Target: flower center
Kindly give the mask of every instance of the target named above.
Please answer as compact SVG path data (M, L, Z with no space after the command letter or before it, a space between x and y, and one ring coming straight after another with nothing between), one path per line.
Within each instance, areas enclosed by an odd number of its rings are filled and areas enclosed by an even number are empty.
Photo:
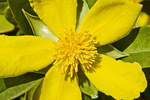
M89 32L78 32L71 31L64 33L63 36L59 37L59 39L57 45L57 51L55 64L59 65L64 73L67 73L67 76L73 77L75 74L76 73L78 72L79 66L80 65L82 70L89 70L93 67L93 63L94 65L98 53L97 52L96 44L97 44L95 40L92 36L87 33Z

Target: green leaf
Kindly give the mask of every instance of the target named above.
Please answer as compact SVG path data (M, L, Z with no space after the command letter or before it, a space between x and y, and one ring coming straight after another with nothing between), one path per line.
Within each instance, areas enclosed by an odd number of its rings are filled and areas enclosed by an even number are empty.
M56 41L57 40L58 40L56 36L54 35L53 34L43 22L36 16L34 16L30 14L23 10L23 12L27 19L32 29L34 35L36 35L51 39Z
M84 94L83 95L83 100L94 100L92 98Z
M1 78L0 81L0 92L4 91L6 89L6 85L5 84L4 79Z
M123 60L129 62L137 62L141 64L142 68L145 68L150 67L150 58L149 60L150 56L150 52L138 52L136 53L137 52L130 54L131 55L127 57L122 59Z
M14 30L15 26L14 28L14 25L9 22L8 21L5 17L4 15L0 15L0 33L4 33L9 32L13 30Z
M130 54L130 56L124 58L121 60L132 62L139 62L142 66L144 68L150 67L150 58L149 60L150 56L150 26L144 26L146 27L142 27L139 31L135 30L137 31L132 31L130 35L127 37L119 41L115 44L117 47L121 49L125 52Z
M6 2L0 2L0 14L4 14L5 9L8 7L8 3Z
M78 72L79 78L79 86L82 92L86 94L87 95L88 95L92 98L94 98L92 99L98 98L98 91L94 85L90 82L82 71L80 71Z
M6 87L9 88L17 85L26 83L32 81L42 78L44 75L33 73L28 73L20 76L7 78L3 79L5 80Z
M89 8L87 2L84 0L78 0L78 4L77 13L77 29L79 30L82 20L89 10Z
M15 98L23 94L28 91L32 88L37 84L38 84L43 80L41 79L33 81L26 83L22 84L9 88L4 91L0 93L0 100L10 100Z
M7 8L5 11L5 16L7 20L11 23L15 25L17 25L16 21L14 17L10 8Z
M97 100L116 100L114 99L110 96L108 96L103 93L99 92L99 99Z
M10 8L18 25L18 27L22 30L23 34L32 34L32 30L29 24L24 15L22 11L22 9L25 9L26 11L33 12L30 10L32 10L29 4L29 1L27 0L7 0Z
M94 5L97 0L86 0L87 3L90 9L93 5Z
M24 95L20 96L19 100L26 100L26 92Z
M123 51L127 48L128 48L128 45L129 47L136 38L138 34L139 30L139 28L136 28L132 30L129 35L122 39L121 39L113 44L113 46L115 46L118 50Z
M98 48L98 52L101 54L103 54L107 55L116 59L128 56L130 55L127 53L122 52L118 50L118 49L111 45L105 45L107 46L103 46Z
M39 81L39 84L36 84L31 90L26 93L27 94L26 99L27 100L34 100L35 98L34 99L36 92L36 91L39 87L41 83Z
M114 99L110 96L108 96L103 93L99 92L99 98L95 99L92 99L90 96L83 94L83 100L116 100Z
M6 0L0 0L0 2L6 2Z

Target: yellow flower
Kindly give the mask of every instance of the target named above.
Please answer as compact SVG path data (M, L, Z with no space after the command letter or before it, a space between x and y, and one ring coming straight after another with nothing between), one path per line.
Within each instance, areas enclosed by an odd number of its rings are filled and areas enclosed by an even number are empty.
M82 100L81 96L81 92L78 85L78 79L77 72L82 70L87 77L95 86L98 90L104 93L113 97L118 100L124 99L125 100L132 100L139 97L141 92L143 92L147 86L147 82L144 74L141 67L138 63L134 62L135 63L124 62L120 60L116 60L103 54L99 54L97 50L97 46L105 45L111 43L120 39L127 35L132 28L142 8L141 4L139 4L130 0L98 0L95 5L91 8L87 14L80 17L81 23L77 21L77 0L31 0L32 4L35 10L39 16L47 25L52 32L57 36L58 40L56 41L36 36L0 36L0 68L2 69L0 75L2 77L11 77L26 73L27 72L31 72L39 70L47 66L53 62L53 65L46 74L42 87L40 98L40 100ZM79 24L79 28L76 27L77 23Z

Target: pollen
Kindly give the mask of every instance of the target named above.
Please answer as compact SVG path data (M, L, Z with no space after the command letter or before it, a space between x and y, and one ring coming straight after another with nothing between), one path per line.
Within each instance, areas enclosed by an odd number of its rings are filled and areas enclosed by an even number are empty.
M57 51L55 64L56 64L62 68L62 72L65 73L66 73L67 76L72 77L78 72L80 66L83 71L88 70L90 70L93 66L94 62L95 63L97 55L98 55L97 49L96 47L97 43L93 37L87 32L80 32L68 31L70 32L65 32L59 39L57 43Z

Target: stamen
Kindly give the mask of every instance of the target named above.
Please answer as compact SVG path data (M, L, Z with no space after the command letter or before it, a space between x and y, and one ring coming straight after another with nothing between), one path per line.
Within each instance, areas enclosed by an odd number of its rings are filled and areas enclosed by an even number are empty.
M73 77L75 73L77 73L79 69L79 63L83 70L90 70L93 66L96 60L96 58L98 54L97 50L96 45L97 44L94 38L87 32L75 32L71 30L68 33L68 31L63 34L63 36L59 37L59 39L57 45L57 51L55 64L61 67L62 67L62 72L67 74L67 76Z

